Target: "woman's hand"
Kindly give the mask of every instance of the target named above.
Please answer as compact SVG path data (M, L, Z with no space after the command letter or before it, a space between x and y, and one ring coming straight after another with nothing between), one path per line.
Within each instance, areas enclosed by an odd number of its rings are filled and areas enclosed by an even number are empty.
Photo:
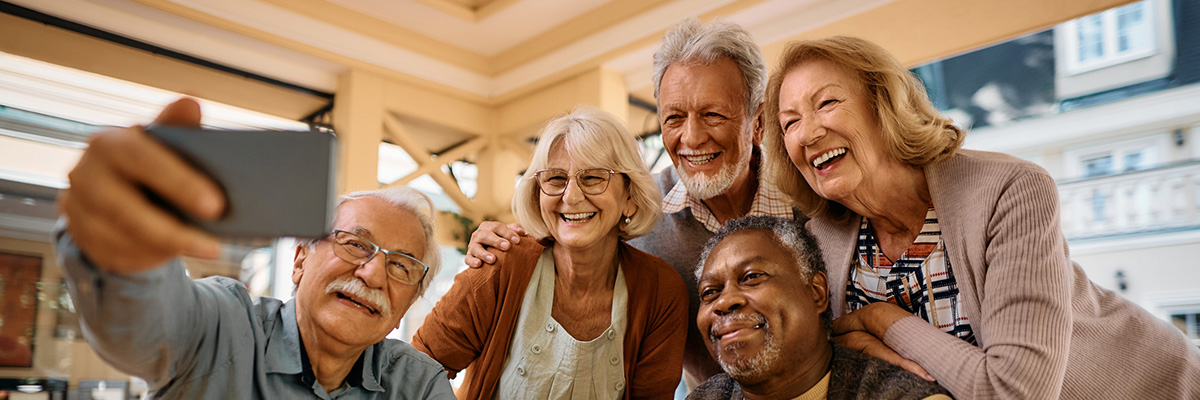
M913 315L892 303L876 302L850 313L833 321L832 328L835 342L846 348L858 351L864 354L881 359L915 374L922 378L931 382L936 380L926 370L917 363L903 357L886 345L883 341L888 329L897 321Z
M471 236L464 261L470 268L477 268L482 267L484 263L494 264L496 255L509 249L520 241L520 237L526 234L521 226L516 223L507 225L494 221L483 221Z

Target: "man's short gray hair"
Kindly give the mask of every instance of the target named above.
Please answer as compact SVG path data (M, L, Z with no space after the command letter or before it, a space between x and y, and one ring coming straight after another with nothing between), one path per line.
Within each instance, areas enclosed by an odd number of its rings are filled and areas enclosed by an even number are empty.
M728 221L713 237L708 240L702 251L699 262L694 272L697 281L699 281L711 252L719 243L729 236L740 231L749 230L757 230L769 232L779 245L791 253L794 259L805 284L810 284L813 276L818 272L827 274L821 253L815 239L807 230L801 222L794 219L766 216L749 216ZM831 334L831 307L827 307L821 315L821 319L828 335Z
M425 194L415 189L404 186L398 186L389 188L359 191L340 196L335 209L339 210L346 201L369 196L378 198L400 210L411 213L417 217L425 236L425 254L420 261L427 266L428 270L417 288L417 296L422 296L428 287L432 279L441 271L441 252L434 235L434 222L436 214L436 209L431 199ZM299 245L312 247L318 240L308 240L300 243Z
M752 117L763 102L767 79L767 68L762 51L745 29L736 24L719 20L704 25L695 17L689 17L673 27L664 34L661 47L654 54L653 80L655 100L659 97L660 84L666 71L672 63L690 63L702 65L709 65L717 61L719 57L727 57L736 62L742 74L744 86L745 110L747 116Z

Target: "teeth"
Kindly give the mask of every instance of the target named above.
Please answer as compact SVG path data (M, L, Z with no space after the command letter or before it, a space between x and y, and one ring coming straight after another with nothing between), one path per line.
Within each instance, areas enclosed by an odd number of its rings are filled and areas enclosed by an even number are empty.
M709 162L715 158L719 153L708 153L710 154L696 155L682 155L687 161L693 164L704 164Z
M569 220L576 221L584 220L592 218L596 213L594 212L587 213L563 213L562 215L565 219Z
M825 153L813 160L812 164L814 168L820 169L820 165L824 163L830 159L840 155L845 154L846 150L845 148L837 148Z
M354 305L368 311L372 313L375 313L376 311L369 307L359 302L348 296L342 295L342 297L348 300Z

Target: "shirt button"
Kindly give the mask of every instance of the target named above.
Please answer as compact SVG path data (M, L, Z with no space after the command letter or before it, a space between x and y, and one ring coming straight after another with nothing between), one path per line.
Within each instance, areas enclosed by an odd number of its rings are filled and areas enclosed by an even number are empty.
M616 356L612 356L610 359L610 364L615 365L617 365L620 361L618 357Z
M536 354L540 354L540 353L542 349L540 345L536 344L533 344L531 348L532 353Z
M615 337L615 333L612 329L608 330L606 335L607 335L608 340L612 341Z
M548 323L545 328L546 331L549 332L554 332L555 328L554 324L552 323Z
M517 370L518 375L523 376L527 375L526 374L526 371L524 367L518 367Z
M619 391L623 390L624 386L624 383L622 382L618 382L614 385L616 390Z

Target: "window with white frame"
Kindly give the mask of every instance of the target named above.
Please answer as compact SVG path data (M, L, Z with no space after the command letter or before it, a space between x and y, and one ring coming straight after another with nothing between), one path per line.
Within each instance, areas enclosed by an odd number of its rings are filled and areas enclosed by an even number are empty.
M1157 50L1155 42L1151 5L1146 1L1140 1L1083 17L1068 22L1062 26L1066 30L1067 54L1066 66L1069 73L1076 74L1153 55Z
M1139 303L1144 308L1159 318L1164 320L1176 327L1189 339L1196 345L1200 347L1200 290L1194 290L1163 292L1153 292L1145 294Z
M1164 133L1157 133L1140 137L1113 142L1096 144L1066 149L1063 153L1064 170L1066 178L1087 178L1141 170L1156 167L1160 162L1160 155L1166 151L1169 145L1169 137Z
M1195 309L1175 310L1169 312L1168 317L1170 322L1179 329L1191 340L1200 347L1200 307Z

